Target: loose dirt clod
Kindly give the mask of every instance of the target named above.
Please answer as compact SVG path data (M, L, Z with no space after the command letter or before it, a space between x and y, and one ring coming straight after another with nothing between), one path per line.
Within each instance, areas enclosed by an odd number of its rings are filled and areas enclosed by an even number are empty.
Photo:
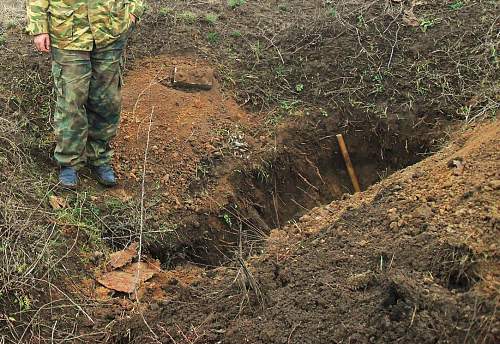
M172 83L174 87L178 88L210 90L213 86L214 78L214 73L213 69L209 68L189 68L178 66L176 66L173 71Z

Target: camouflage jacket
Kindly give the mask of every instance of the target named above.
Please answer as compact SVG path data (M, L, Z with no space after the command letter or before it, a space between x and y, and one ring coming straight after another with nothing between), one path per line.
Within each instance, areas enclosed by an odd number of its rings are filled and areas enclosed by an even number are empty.
M95 43L97 47L104 47L115 41L123 33L129 29L132 24L130 13L140 19L144 10L143 0L27 0L27 13L28 23L27 30L30 34L35 35L46 33L50 34L52 46L61 49L87 51L91 51Z

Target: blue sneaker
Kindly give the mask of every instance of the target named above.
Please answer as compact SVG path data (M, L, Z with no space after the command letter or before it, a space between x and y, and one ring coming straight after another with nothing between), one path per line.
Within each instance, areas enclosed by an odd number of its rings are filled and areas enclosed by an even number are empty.
M103 164L105 165L97 166L93 166L91 169L99 183L106 186L115 186L117 183L117 179L114 171L112 167L108 164Z
M61 167L61 169L59 175L59 181L60 185L66 188L73 189L77 187L78 181L78 174L76 170L72 167Z

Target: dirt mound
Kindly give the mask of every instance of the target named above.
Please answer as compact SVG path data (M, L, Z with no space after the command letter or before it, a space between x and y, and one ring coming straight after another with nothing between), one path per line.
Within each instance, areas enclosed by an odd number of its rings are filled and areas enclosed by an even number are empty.
M118 137L113 144L116 150L115 166L124 183L125 189L141 181L148 134L150 138L147 162L147 178L148 190L162 189L163 193L161 200L164 210L178 208L185 198L192 181L203 177L208 171L207 162L221 157L225 154L245 156L244 152L249 150L250 144L241 129L259 125L257 120L240 109L232 99L225 96L217 85L210 91L190 91L178 90L168 86L175 67L189 69L208 68L207 63L201 60L184 58L158 57L150 60L141 61L141 67L130 71L125 80L123 112L121 128Z
M238 266L214 272L197 283L179 290L178 295L155 306L145 316L152 333L138 318L123 322L116 329L121 329L136 342L162 342L243 343L268 343L393 342L402 340L413 343L472 342L494 343L498 341L499 319L496 312L499 294L499 269L498 202L500 189L499 160L500 126L495 122L457 136L447 149L422 162L395 174L361 194L315 209L295 224L272 232L265 252ZM124 337L116 336L119 343Z
M124 184L119 188L106 192L83 172L81 189L68 194L59 192L51 154L53 150L50 57L34 51L31 41L14 21L0 24L0 243L0 342L171 342L175 343L366 342L498 342L498 157L497 124L462 135L453 133L458 128L496 115L498 108L498 5L493 1L326 1L322 0L250 1L151 0L127 52L130 69L124 80L124 122L115 144L117 155L114 163ZM98 284L109 254L142 239L141 261L157 267L142 283L137 296L126 293L133 288L106 289ZM216 85L211 91L189 92L170 88L166 79L174 66L216 69ZM342 132L366 193L354 196L335 137ZM409 169L405 169L442 148L451 137L455 138L449 149ZM144 207L141 195L142 171L148 136ZM114 276L131 278L125 266ZM450 126L449 119L464 120Z
M161 260L166 268L188 261L215 266L231 259L241 240L251 240L298 217L312 208L339 198L351 189L351 184L334 134L343 132L364 189L391 173L414 163L421 159L432 147L440 125L432 121L421 123L367 120L345 126L342 117L331 116L318 119L302 114L294 114L301 120L286 122L271 130L258 116L246 112L220 90L217 82L211 91L181 90L172 88L169 82L172 70L177 67L186 70L210 69L208 63L194 59L164 56L142 61L125 77L123 118L119 133L113 144L116 152L115 167L122 181L121 188L107 192L99 197L105 204L107 196L117 197L122 203L141 197L142 177L146 157L145 193L146 211L146 231L154 233L147 236L146 245L149 253ZM114 240L120 246L137 239L133 234L127 236L124 229L111 222L107 226L114 229L110 237L122 236L124 240ZM252 251L253 245L245 246L245 250Z

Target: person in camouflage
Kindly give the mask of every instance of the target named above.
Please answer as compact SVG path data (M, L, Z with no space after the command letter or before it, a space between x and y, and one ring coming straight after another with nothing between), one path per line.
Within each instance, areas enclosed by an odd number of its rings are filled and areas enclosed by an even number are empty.
M66 187L73 188L77 186L79 169L88 163L100 183L111 186L116 184L116 176L110 164L113 152L110 146L111 139L115 136L119 123L121 108L121 71L123 52L127 39L144 11L143 0L27 0L28 25L27 30L33 36L36 48L42 52L52 52L52 70L57 98L54 120L57 142L54 155L56 160L61 167L59 178L60 184Z

